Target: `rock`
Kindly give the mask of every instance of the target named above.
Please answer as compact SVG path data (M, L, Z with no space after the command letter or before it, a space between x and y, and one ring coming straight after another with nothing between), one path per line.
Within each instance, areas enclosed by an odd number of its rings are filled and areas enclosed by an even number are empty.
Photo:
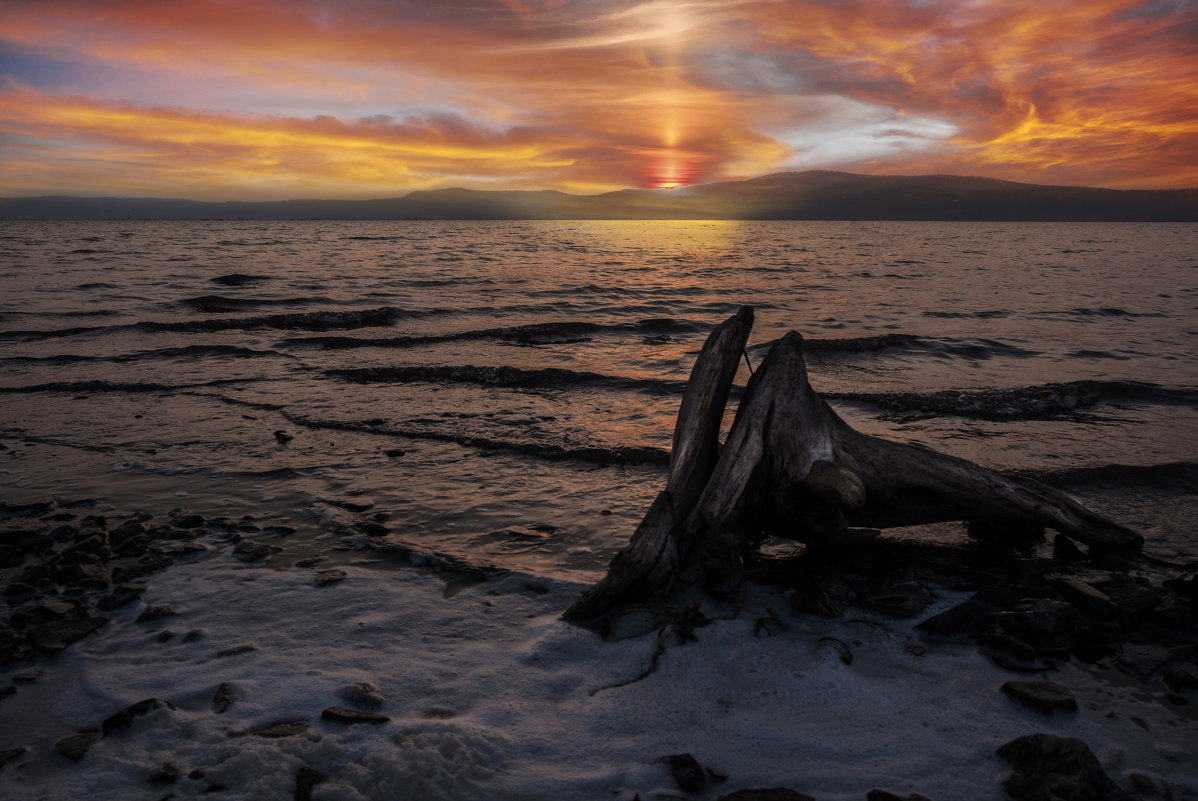
M202 515L196 514L183 514L172 518L171 523L174 527L182 529L196 529L205 526L205 519Z
M389 449L385 451L385 455L390 458L400 458L406 455L406 451L402 449Z
M390 718L380 714L353 710L343 707L334 706L323 710L321 718L348 724L369 723L379 724L389 722Z
M157 698L149 698L131 705L105 719L101 725L101 732L106 736L114 729L131 727L134 720L156 710L164 708L174 710L174 706L168 702Z
M1122 612L1132 617L1136 617L1151 611L1161 605L1164 601L1163 595L1135 581L1114 579L1101 585L1103 591Z
M107 595L101 597L97 603L97 608L102 611L112 611L131 602L139 597L147 588L145 584L123 584L117 586Z
M1061 577L1051 582L1064 599L1085 617L1101 621L1113 620L1119 617L1121 613L1120 609L1109 596L1096 588L1074 577Z
M0 770L3 770L4 766L9 762L27 752L29 750L24 747L19 747L19 748L0 750Z
M52 578L56 581L63 584L74 583L90 589L104 589L111 583L112 575L108 567L102 564L71 564L54 571Z
M848 605L855 596L855 592L842 580L834 576L821 576L813 578L794 592L791 599L792 608L799 613L812 613L831 618L839 618L843 616Z
M55 749L59 754L76 761L81 760L92 746L101 739L102 735L100 731L90 731L73 735L59 740L55 745Z
M811 796L784 788L773 788L771 789L743 789L719 797L716 801L816 801Z
M386 702L385 696L371 684L364 682L347 684L338 691L338 697L352 705L369 709L377 709L382 707Z
M234 704L236 700L236 696L230 683L224 682L218 686L212 700L212 704L214 711L218 714L224 713L228 708Z
M148 606L137 618L137 622L143 622L165 617L180 615L178 609L170 604L161 603Z
M1082 563L1087 561L1088 556L1080 547L1064 534L1057 534L1053 541L1053 558L1061 561L1075 563Z
M168 762L162 765L155 773L150 776L148 780L151 785L157 786L161 786L174 783L180 778L181 772L177 765Z
M998 756L1013 765L1013 773L1002 782L1002 789L1018 801L1065 801L1069 799L1084 799L1088 801L1136 801L1133 797L1119 788L1103 771L1097 759L1084 742L1074 738L1063 738L1045 734L1034 734L1021 737L1007 743L997 749Z
M1166 672L1163 679L1169 687L1177 692L1198 690L1198 666L1192 665L1181 665Z
M1040 599L1022 601L1012 610L1000 612L998 616L999 626L1005 631L1016 635L1032 645L1039 647L1067 647L1070 642L1070 636L1076 623L1077 613L1071 605L1062 601Z
M256 542L249 540L243 540L235 545L232 552L234 557L241 561L248 563L263 560L272 554L276 549L263 543Z
M36 628L31 637L34 646L43 653L50 654L56 653L94 632L109 622L110 618L102 616L70 618L47 623Z
M703 768L694 756L688 753L663 756L658 758L653 762L666 764L676 785L685 792L692 793L700 792L706 788L708 781L707 776Z
M1173 653L1165 647L1153 644L1126 644L1121 649L1114 661L1115 666L1122 672L1146 682L1160 669L1166 666L1174 657Z
M860 605L867 609L896 618L909 618L919 615L929 606L933 599L926 589L917 585L899 585L891 587L871 589L860 592L858 600Z
M296 776L294 797L295 801L311 801L313 788L317 785L327 780L327 775L307 766L301 766Z
M279 444L285 444L293 440L294 436L282 430L277 430L272 433Z
M903 794L884 789L875 789L867 792L867 801L931 801L928 797L918 793Z
M305 720L284 721L271 724L247 731L250 735L268 738L280 738L299 735L307 732L309 724Z
M987 629L995 620L996 614L993 609L981 602L971 598L943 612L917 624L915 628L941 635L966 634L977 634Z
M1004 694L1021 704L1036 711L1049 715L1056 710L1076 711L1078 707L1074 693L1063 685L1046 681L1008 681L1002 685L1001 689Z
M341 581L347 577L346 571L339 569L328 569L316 572L313 577L313 583L319 586L323 586Z
M258 650L256 645L244 643L223 650L217 653L217 656L224 657L234 656Z

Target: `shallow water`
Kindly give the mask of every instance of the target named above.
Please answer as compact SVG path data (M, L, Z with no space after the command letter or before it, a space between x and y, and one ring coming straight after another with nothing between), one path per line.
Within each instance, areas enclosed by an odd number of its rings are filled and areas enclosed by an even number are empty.
M393 537L528 571L595 573L624 544L662 482L675 412L691 365L709 329L745 303L757 309L748 359L759 362L770 342L792 328L808 338L812 382L854 426L874 434L919 442L995 467L1043 474L1146 535L1155 554L1192 559L1196 551L1191 522L1198 510L1198 329L1198 225L790 222L302 222L0 223L0 401L3 405L0 501L50 496L105 498L125 508L193 507L210 513L267 515L299 525L299 537L335 533L348 517L330 498L367 498ZM542 532L538 539L493 536L505 527Z

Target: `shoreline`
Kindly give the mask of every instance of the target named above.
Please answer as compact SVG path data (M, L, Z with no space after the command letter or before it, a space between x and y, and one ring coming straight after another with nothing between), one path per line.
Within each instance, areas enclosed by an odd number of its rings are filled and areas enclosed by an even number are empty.
M853 554L855 574L838 554L758 565L762 579L786 570L823 594L754 584L739 615L696 596L695 617L678 618L679 604L620 615L603 637L558 619L584 584L526 573L497 571L412 550L390 554L353 549L334 536L324 557L292 550L288 530L249 519L209 519L190 509L145 520L112 514L103 526L84 505L61 502L22 509L4 505L6 615L29 613L28 626L14 634L42 647L0 669L2 731L0 785L31 799L102 781L119 795L150 787L192 798L221 783L220 797L297 797L296 772L305 767L327 778L309 788L312 798L381 798L385 785L423 787L427 798L533 797L534 774L561 790L554 797L646 797L679 789L663 756L685 752L728 781L710 781L692 797L715 799L746 787L781 786L821 799L862 798L873 788L945 799L966 786L974 798L1003 798L997 780L1011 774L994 749L1023 734L1083 735L1109 776L1128 790L1198 797L1198 754L1184 745L1198 730L1198 686L1172 686L1194 673L1192 647L1163 653L1141 633L1120 646L1120 660L1079 662L1034 615L982 643L973 633L978 594L993 605L1015 585L980 577L970 545L934 548L877 540ZM73 601L107 622L61 647L39 635L33 610ZM1047 681L1069 685L1080 709L1037 713L999 691L1005 681ZM1052 566L1090 575L1100 568L1034 555L1011 558L1027 577ZM25 596L8 590L37 552L54 568ZM129 714L128 730L89 739L104 720L152 697L161 702ZM367 684L387 699L373 710L345 701L341 693L354 684ZM865 754L882 767L854 779L829 766ZM361 725L321 716L338 707L389 718ZM33 531L46 549L24 542L21 565L14 565L13 530ZM801 746L805 777L773 762ZM1029 652L1009 641L1034 631L1046 637ZM293 722L293 733L271 737L253 730ZM234 703L218 714L212 702L224 686ZM833 618L834 608L840 583L854 595ZM430 783L409 771L413 759L426 765ZM264 767L252 782L245 749ZM1135 631L1161 625L1148 609ZM895 735L923 717L911 742ZM61 752L90 741L77 761ZM126 588L101 583L103 569ZM1026 583L1033 598L1050 584ZM1149 579L1150 592L1174 592ZM363 525L370 514L350 512Z

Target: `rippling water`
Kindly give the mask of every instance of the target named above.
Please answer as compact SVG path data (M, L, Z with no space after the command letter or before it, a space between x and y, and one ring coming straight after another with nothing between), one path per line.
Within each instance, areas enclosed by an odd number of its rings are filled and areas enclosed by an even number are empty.
M1042 475L1146 535L1154 553L1191 558L1198 550L1190 521L1198 514L1198 224L727 222L399 222L0 223L0 404L1 499L102 497L136 508L189 507L228 514L268 514L334 537L367 512L395 538L528 569L598 571L625 542L662 483L675 412L691 365L709 329L746 303L758 312L747 358L759 362L771 341L792 328L807 337L812 383L853 426L871 433L920 442L995 467Z

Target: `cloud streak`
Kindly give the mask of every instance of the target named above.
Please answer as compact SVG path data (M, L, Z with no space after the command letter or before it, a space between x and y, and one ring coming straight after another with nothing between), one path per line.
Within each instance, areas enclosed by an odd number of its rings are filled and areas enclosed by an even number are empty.
M427 2L249 0L232 5L214 0L16 2L0 18L0 177L9 194L168 194L195 198L382 197L434 186L545 188L590 193L632 186L667 186L755 175L783 169L831 168L880 173L952 172L1038 182L1138 187L1198 186L1198 2L1110 0L957 0L648 0L474 0Z

